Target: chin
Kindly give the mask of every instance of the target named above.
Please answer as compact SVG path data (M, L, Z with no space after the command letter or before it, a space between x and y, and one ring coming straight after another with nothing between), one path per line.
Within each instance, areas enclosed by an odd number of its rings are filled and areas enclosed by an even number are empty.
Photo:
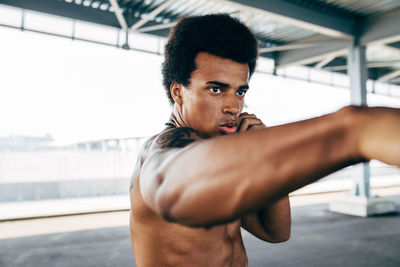
M213 131L215 132L208 132L203 134L204 137L209 138L215 137L223 135L222 133L218 131Z
M219 131L215 133L214 136L224 136L229 135L223 132Z

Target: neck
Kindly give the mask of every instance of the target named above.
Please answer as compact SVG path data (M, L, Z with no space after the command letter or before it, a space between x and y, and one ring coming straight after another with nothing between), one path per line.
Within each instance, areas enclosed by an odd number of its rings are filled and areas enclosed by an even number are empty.
M187 127L189 126L185 123L183 119L181 110L180 106L175 103L172 110L170 118L168 122L173 124L177 127Z

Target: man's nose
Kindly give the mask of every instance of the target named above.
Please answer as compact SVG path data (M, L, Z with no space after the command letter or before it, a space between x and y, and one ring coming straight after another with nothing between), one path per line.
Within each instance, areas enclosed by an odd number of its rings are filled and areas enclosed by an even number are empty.
M226 96L225 99L223 107L223 113L229 114L231 115L235 115L239 113L240 113L240 105L239 101L236 96L236 95L232 96Z

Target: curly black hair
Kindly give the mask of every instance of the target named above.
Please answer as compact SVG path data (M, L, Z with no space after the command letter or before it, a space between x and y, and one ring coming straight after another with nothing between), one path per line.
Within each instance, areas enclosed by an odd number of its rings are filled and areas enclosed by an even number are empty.
M199 52L204 52L241 63L247 63L250 71L250 78L253 73L255 68L258 54L258 46L256 38L250 30L237 19L226 14L213 14L209 15L188 17L181 19L171 31L167 42L165 46L165 60L162 66L163 84L171 104L175 103L170 92L170 86L173 81L188 86L190 82L191 73L196 69L195 58Z

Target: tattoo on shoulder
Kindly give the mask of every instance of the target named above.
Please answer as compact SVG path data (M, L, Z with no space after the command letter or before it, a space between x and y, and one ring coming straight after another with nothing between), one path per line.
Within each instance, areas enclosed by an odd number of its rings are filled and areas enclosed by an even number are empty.
M159 140L158 138L157 142L162 148L183 147L195 141L201 139L205 139L198 132L190 128L183 127L179 127L168 131L160 135Z

